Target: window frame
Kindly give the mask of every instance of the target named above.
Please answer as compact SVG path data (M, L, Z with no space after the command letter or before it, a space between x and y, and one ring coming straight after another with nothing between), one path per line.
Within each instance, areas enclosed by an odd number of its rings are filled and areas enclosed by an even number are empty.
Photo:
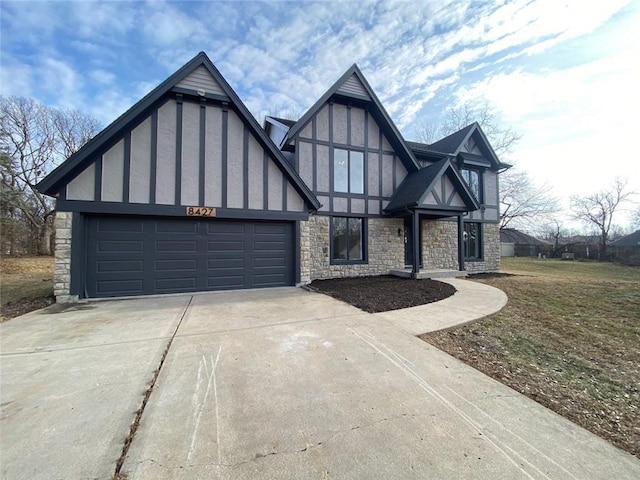
M482 204L484 203L484 190L483 185L484 181L483 176L483 169L477 168L467 165L462 165L460 168L460 173L462 178L465 182L470 191L474 196L479 203ZM478 182L478 193L474 192L470 182L464 172L469 172L469 176L473 173L477 174Z
M332 169L332 189L334 193L354 195L365 195L365 182L366 178L365 173L365 158L364 151L354 149L342 148L333 146ZM337 157L336 152L338 151L346 153L346 182L347 186L346 190L338 190L336 187L336 172L340 170L336 166ZM361 175L359 179L359 186L361 191L354 191L352 174L355 170L351 165L356 161L352 159L352 154L359 154L360 158L360 165Z
M470 262L479 261L483 261L484 256L483 247L483 230L481 222L464 222L463 241L463 252L464 260ZM466 228L469 226L475 226L476 234L473 242L475 250L477 251L475 256L469 256L470 244L470 235Z
M343 265L368 264L368 231L367 218L365 217L336 215L330 217L329 242L329 259L331 265ZM335 226L334 221L337 219L345 219L347 223L345 233L345 243L348 238L349 226L350 222L360 220L360 259L349 259L349 249L347 248L347 259L334 258L334 252Z

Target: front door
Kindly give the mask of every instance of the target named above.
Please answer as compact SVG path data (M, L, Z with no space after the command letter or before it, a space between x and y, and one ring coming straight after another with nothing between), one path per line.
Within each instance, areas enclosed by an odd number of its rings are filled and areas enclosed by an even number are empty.
M412 267L413 263L413 234L412 217L404 217L404 249L405 267Z

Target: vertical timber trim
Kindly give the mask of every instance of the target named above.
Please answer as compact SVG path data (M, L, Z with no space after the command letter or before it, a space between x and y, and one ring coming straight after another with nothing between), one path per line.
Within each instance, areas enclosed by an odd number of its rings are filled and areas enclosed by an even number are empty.
M247 126L243 124L243 208L248 210L249 206L249 140L249 131Z
M94 181L95 179L94 192L94 200L98 202L102 201L102 187L103 155L100 155L98 159L96 160L95 165L96 165L95 170L95 176Z
M131 172L131 131L127 131L124 136L124 152L123 175L123 191L122 195L123 197L123 203L129 203L130 192Z
M412 238L413 242L412 249L413 247L412 277L416 280L418 277L420 261L420 240L419 236L420 226L420 217L418 211L414 210L412 214Z
M379 209L380 213L384 211L384 204L382 200L384 196L383 191L383 163L382 161L383 157L383 153L382 142L383 136L382 129L378 128L379 133L378 138L379 147L378 154L378 183L380 203Z
M333 133L333 101L330 101L328 106L329 108L328 116L329 118L329 133L328 131L329 139L329 208L329 212L333 212L334 186L334 156Z
M317 136L317 132L316 117L315 114L311 121L312 127L312 135L313 139L312 150L312 188L315 193L317 190L317 142L316 144ZM296 157L300 156L298 150L296 153Z
M202 98L200 101L199 144L199 205L204 206L205 204L205 183L206 179L205 170L206 166L205 165L206 119L206 99Z
M295 221L294 228L294 249L295 253L294 260L294 265L293 265L295 277L295 283L296 285L301 283L301 222L299 221Z
M268 205L268 196L269 192L268 185L268 176L269 158L265 149L263 152L263 176L262 174L263 182L263 210L265 211L269 210Z
M150 133L151 137L150 142L151 149L150 156L150 196L149 201L152 205L156 203L157 173L157 146L158 136L157 132L158 128L158 110L156 109L152 112L151 119L151 129Z
M182 94L176 94L176 149L175 156L176 154L175 173L175 205L181 205L181 188L182 166L182 133L183 111L183 98Z
M351 132L351 104L348 104L347 107L347 145L351 146L351 137L352 139Z
M227 156L228 142L228 103L223 102L222 119L221 159L221 200L222 208L227 208L227 188L228 184L227 171L227 164L228 160Z
M364 139L363 180L363 190L365 198L364 205L365 211L364 209L365 215L369 214L368 187L368 122L368 110L364 110Z
M458 253L459 271L465 271L464 252L464 223L462 213L458 217Z

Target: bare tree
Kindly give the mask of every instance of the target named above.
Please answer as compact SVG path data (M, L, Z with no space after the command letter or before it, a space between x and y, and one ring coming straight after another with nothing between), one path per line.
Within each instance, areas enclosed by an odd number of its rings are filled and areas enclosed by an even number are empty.
M9 217L27 222L29 229L36 238L37 249L29 249L32 253L51 254L53 201L37 191L35 186L54 167L68 156L76 151L98 131L98 122L92 117L77 111L60 111L40 104L32 99L0 96L0 151L2 155L0 166L1 189L3 209L2 214L8 216L3 223L7 224Z
M501 174L499 197L501 205L500 226L501 230L509 226L514 227L533 229L549 220L550 216L559 211L558 199L552 195L551 187L545 185L539 186L533 183L526 171L519 171L515 166Z
M428 143L432 143L465 127L475 122L480 125L497 155L509 153L512 149L522 138L522 134L511 127L503 125L499 116L486 101L478 107L474 108L468 105L462 107L447 109L443 122L439 126L430 122L425 122L417 127L416 134L419 140Z
M607 243L612 228L614 215L621 205L628 201L634 194L634 192L627 190L627 179L616 178L613 184L609 189L585 196L571 196L571 208L574 218L582 221L588 225L594 226L597 229L599 237L599 260L604 261L607 259Z
M630 221L630 225L632 229L640 229L640 207L637 207L632 211Z

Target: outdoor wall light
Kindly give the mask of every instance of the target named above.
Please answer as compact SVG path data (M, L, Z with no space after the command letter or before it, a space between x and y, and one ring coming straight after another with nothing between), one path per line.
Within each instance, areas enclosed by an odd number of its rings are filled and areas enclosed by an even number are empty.
M402 235L402 229L400 228L398 228L398 237L401 237Z

